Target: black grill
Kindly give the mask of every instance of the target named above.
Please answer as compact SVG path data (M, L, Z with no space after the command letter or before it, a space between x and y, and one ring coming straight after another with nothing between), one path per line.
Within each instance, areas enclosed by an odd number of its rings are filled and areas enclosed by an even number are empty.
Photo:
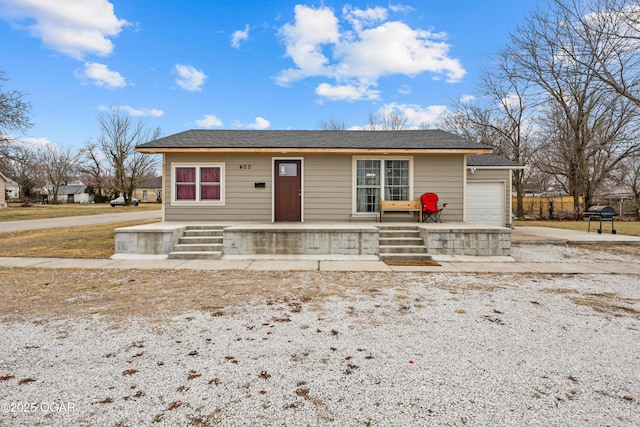
M616 235L616 231L614 227L614 223L615 211L613 207L609 206L593 206L588 209L589 219L589 223L588 232L590 232L590 226L592 220L599 220L599 229L597 230L598 234L602 233L602 222L611 222L611 233Z

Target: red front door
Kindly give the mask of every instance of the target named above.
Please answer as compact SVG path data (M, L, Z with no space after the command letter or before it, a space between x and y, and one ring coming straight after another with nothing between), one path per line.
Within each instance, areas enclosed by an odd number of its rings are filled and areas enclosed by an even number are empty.
M301 175L301 160L276 160L274 171L274 211L275 221L301 221L301 204L302 198Z

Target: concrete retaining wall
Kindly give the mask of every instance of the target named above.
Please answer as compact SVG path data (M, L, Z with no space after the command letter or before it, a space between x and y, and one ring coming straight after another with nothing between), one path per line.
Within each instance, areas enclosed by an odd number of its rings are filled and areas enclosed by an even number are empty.
M184 227L168 226L161 224L152 224L128 227L115 229L115 254L131 254L152 255L169 254L173 249L173 245L178 242L178 239L182 233Z
M479 228L475 229L463 228L465 229L455 228L423 229L422 233L427 247L428 253L435 255L455 255L478 256L511 256L511 229L497 227L495 228Z
M223 255L342 255L377 256L379 251L379 229L374 225L361 225L349 223L321 224L288 224L259 223L255 224L229 225L224 230ZM455 224L444 224L417 224L430 255L502 256L511 256L511 229L460 223ZM185 223L156 223L115 229L115 254L164 255L169 254L185 228Z
M378 229L372 226L366 227L359 227L310 226L306 227L298 225L294 228L270 224L266 226L248 226L228 227L224 229L223 249L224 255L249 255L253 254L268 255L377 255L378 249Z

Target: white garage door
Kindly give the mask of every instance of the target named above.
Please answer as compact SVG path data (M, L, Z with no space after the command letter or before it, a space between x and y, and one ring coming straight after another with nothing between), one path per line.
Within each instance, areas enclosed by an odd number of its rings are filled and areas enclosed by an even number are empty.
M504 183L499 182L491 183L481 182L483 183L475 183L471 182L467 183L466 204L466 223L472 223L492 225L504 227L506 223L505 218L505 204Z

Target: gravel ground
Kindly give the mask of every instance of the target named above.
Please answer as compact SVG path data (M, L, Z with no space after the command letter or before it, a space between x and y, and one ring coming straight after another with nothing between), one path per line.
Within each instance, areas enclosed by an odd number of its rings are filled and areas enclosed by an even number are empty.
M636 245L614 245L595 247L592 245L543 245L521 244L513 244L511 254L517 262L557 262L596 263L619 262L638 263L640 254L640 246Z
M56 319L31 313L27 318L6 317L0 325L0 426L203 426L278 425L291 426L432 425L481 426L595 425L624 426L640 425L640 291L637 275L515 275L479 274L365 273L352 276L357 280L369 280L363 285L317 299L296 296L258 299L221 310L198 310L186 305L181 313L160 319L143 316L120 318L83 314ZM581 248L514 246L514 256L518 261L537 262L584 259L606 262L610 254ZM288 275L304 284L310 277L332 279L335 274L299 272ZM632 253L610 258L618 262L622 256L635 262Z

